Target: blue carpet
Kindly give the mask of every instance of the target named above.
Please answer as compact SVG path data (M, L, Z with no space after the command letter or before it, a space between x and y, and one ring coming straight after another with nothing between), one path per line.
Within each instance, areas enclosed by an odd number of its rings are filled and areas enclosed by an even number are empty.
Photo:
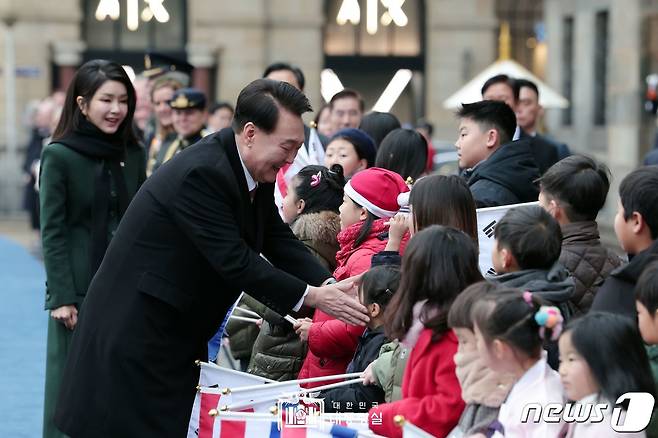
M0 437L23 438L31 438L40 437L42 433L42 423L46 346L47 314L43 309L44 304L45 274L42 264L31 255L22 247L0 236Z

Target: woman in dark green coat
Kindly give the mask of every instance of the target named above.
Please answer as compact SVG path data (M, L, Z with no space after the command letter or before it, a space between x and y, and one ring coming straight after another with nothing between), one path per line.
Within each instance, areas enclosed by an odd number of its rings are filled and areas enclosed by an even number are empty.
M41 161L40 192L41 231L46 277L46 309L50 311L48 330L43 437L65 437L54 425L53 417L71 337L77 321L77 316L91 280L102 259L108 244L125 209L145 178L145 155L133 132L133 116L135 108L135 92L130 80L121 65L103 59L86 62L78 71L69 86L61 118L53 136L53 142L43 149Z

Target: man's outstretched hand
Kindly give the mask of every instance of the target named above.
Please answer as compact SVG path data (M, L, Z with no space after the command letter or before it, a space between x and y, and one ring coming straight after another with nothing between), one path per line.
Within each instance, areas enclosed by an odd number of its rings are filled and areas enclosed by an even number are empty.
M360 280L360 276L349 278L338 283L317 287L310 287L309 292L304 300L304 304L321 310L330 315L348 324L365 326L369 319L367 315L367 309L356 299L355 286L356 282Z

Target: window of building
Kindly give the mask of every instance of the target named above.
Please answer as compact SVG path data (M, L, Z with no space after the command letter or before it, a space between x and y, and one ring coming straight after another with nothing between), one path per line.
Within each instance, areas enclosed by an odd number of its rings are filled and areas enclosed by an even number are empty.
M509 24L511 40L511 57L516 61L535 73L542 74L534 67L539 67L535 58L537 46L542 42L544 37L543 24L543 7L544 1L532 0L496 0L496 15L500 22L506 22Z
M594 103L594 125L605 125L606 121L607 68L608 62L609 36L609 16L608 11L601 11L596 14L595 25L595 41L594 64L594 88L593 93Z
M563 21L562 59L562 93L569 102L572 102L573 90L574 62L574 21L573 17L565 17ZM568 126L572 125L573 119L573 106L571 103L568 107L562 110L562 124Z
M102 21L98 21L95 16L100 0L84 0L83 37L90 51L115 51L119 52L152 50L164 52L170 52L183 51L187 42L186 15L186 0L168 0L162 3L169 15L169 21L161 23L154 18L144 22L140 17L137 30L129 30L127 24L127 13L126 9L131 2L120 1L120 16L116 21L107 17ZM147 5L143 0L138 0L136 4L140 15Z
M424 16L421 10L423 0L407 0L390 12L381 0L327 0L325 4L327 21L324 42L324 51L326 56L393 56L416 57L422 54L422 23ZM398 2L390 2L397 6Z

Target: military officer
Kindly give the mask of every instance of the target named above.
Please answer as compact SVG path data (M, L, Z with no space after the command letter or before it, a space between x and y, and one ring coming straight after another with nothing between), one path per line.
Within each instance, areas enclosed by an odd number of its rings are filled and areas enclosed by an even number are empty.
M154 172L161 165L171 159L174 155L200 140L211 132L205 128L205 122L207 117L206 110L206 99L204 93L198 89L190 88L182 88L175 92L169 104L172 109L172 116L173 126L177 136L172 141L163 144L158 153L153 169Z

